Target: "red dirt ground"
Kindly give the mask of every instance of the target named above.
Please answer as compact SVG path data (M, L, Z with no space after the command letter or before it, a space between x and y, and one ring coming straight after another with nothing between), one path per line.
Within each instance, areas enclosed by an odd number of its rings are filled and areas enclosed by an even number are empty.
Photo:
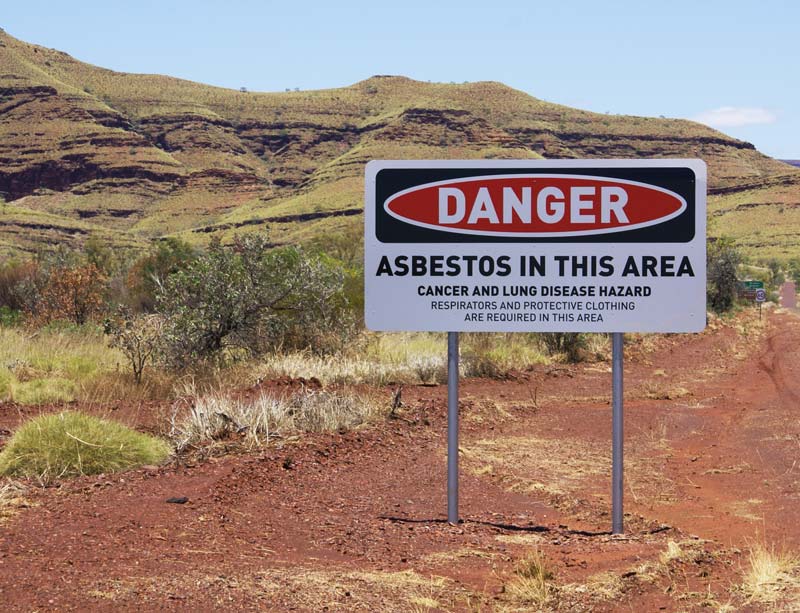
M792 309L797 308L796 285L794 281L788 281L782 285L779 299L781 307Z
M625 381L626 457L626 535L610 536L610 369L608 363L533 368L509 381L465 380L461 387L461 525L446 524L446 386L405 387L400 416L350 433L310 436L257 451L104 476L68 480L53 488L30 488L25 497L31 504L0 526L0 600L3 610L515 611L540 609L513 596L514 566L533 548L542 552L554 574L554 588L545 609L587 611L715 610L729 603L737 610L775 610L748 602L738 590L748 548L758 541L800 551L799 424L795 414L800 402L800 318L790 310L765 311L761 324L755 311L726 322L714 321L704 333L630 339L626 349ZM0 405L0 436L38 410ZM152 428L158 407L120 408L122 419ZM670 540L680 544L680 555L663 558ZM167 504L167 498L186 496L187 504Z

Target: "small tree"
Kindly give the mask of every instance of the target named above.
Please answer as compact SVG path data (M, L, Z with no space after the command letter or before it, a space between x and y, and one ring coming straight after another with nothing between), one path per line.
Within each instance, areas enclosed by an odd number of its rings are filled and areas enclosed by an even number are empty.
M83 245L82 258L88 264L92 264L99 270L108 276L113 275L119 266L119 260L115 251L106 243L94 236L90 236Z
M723 237L709 241L707 252L707 300L711 309L717 312L724 312L729 310L734 306L737 293L737 269L742 260L742 255L731 238Z
M790 279L794 281L796 284L800 285L800 258L792 258L788 263L788 272Z
M148 362L152 362L159 351L161 343L164 324L164 320L161 316L144 314L132 315L129 309L121 307L113 317L107 319L104 323L104 331L109 337L109 346L119 349L127 359L131 367L137 385L141 384L143 371Z
M190 262L198 256L195 250L189 243L171 237L157 241L148 254L141 257L135 262L128 272L126 282L131 306L138 311L153 312L155 308L156 295L168 276L186 268Z
M40 289L38 299L31 309L34 319L41 323L57 320L67 320L80 326L101 314L104 308L107 278L93 263L80 266L52 268L47 274L43 285Z
M167 350L173 361L179 364L219 357L232 350L253 354L288 345L306 345L316 350L323 347L315 341L327 334L345 331L346 301L342 294L343 274L321 258L308 257L303 251L292 247L272 249L265 235L236 238L232 246L224 246L217 240L212 243L208 251L168 278L158 293L157 310L165 316L167 322L164 333Z
M786 279L781 262L775 258L771 258L767 263L768 268L770 269L772 285L778 288L784 283Z

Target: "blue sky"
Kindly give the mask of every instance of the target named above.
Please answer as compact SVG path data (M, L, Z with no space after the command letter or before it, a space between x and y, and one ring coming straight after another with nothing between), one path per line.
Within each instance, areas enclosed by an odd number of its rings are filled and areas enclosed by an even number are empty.
M313 89L346 86L375 74L401 74L427 82L497 80L546 100L600 112L699 119L727 133L754 143L761 151L778 158L800 158L800 0L672 0L668 2L618 0L474 1L327 2L252 0L205 1L27 0L7 2L0 13L0 26L17 38L66 51L80 60L126 72L160 73L232 88L246 87L252 91L282 91L287 88Z

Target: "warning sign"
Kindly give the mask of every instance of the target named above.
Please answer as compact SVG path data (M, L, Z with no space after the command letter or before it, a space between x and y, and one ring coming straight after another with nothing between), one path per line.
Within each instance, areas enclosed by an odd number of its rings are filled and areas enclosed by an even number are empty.
M368 164L366 174L365 247L365 305L367 326L376 330L483 331L692 332L704 328L706 287L705 254L706 166L701 160L582 160L526 161L375 161Z

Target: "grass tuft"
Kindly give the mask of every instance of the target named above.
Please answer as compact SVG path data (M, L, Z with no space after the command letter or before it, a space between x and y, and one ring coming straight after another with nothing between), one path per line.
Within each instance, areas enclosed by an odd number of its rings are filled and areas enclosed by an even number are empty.
M505 587L506 593L514 600L525 604L529 604L541 607L547 604L554 597L555 588L553 584L554 574L548 567L544 556L538 549L534 549L518 562L514 570L515 576Z
M750 601L767 604L777 602L789 596L795 604L800 603L800 579L794 576L795 572L800 566L800 559L795 555L786 551L779 551L759 544L751 548L748 558L749 567L745 573L742 587L743 591Z
M134 431L124 425L77 412L64 412L56 414L41 415L21 425L9 441L0 455L0 475L28 477L34 477L46 483L62 477L113 472L127 469L146 464L156 464L162 462L170 453L169 445L163 441Z
M659 558L661 563L664 565L668 565L672 560L679 560L684 556L684 552L679 543L672 540L669 540L666 550L661 553Z

